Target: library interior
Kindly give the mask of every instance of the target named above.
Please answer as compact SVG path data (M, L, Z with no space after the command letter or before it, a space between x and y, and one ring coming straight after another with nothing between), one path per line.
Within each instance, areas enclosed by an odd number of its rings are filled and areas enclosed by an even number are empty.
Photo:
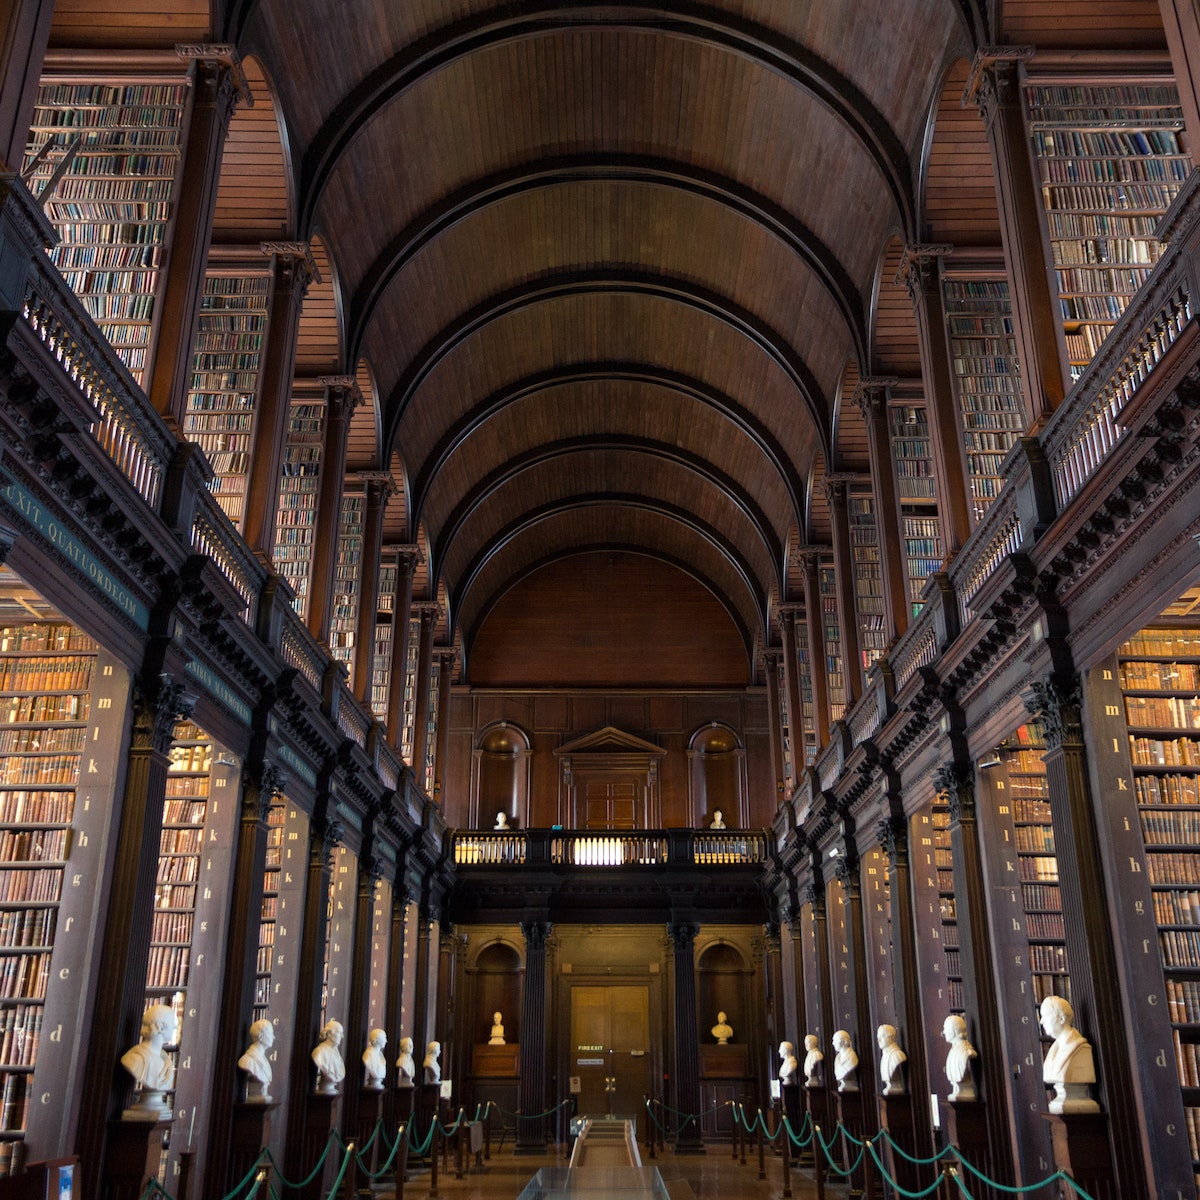
M1095 1200L1195 1200L1200 1173L1200 408L1200 10L1193 0L695 0L628 5L512 0L9 0L0 15L0 1196L138 1199L150 1178L176 1200L227 1198L263 1164L328 1196L341 1144L404 1136L412 1170L432 1169L415 1140L460 1113L506 1159L569 1143L581 1117L626 1119L670 1160L735 1151L744 1113L768 1113L770 1130L838 1129L851 1195L871 1189L876 1147L904 1196L933 1184L946 1146L971 1165L972 1195L996 1199L1065 1171ZM380 1158L352 1162L364 1191Z

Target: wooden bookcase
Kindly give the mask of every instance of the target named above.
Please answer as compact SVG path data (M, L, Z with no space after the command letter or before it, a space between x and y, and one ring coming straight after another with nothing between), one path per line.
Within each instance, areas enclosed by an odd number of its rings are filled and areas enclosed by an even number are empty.
M890 438L896 473L901 538L904 548L910 614L917 615L922 607L921 594L929 577L941 567L943 553L936 498L936 483L926 408L924 404L910 400L892 401L888 413Z
M406 655L404 685L402 691L402 699L403 709L401 721L400 751L403 759L416 769L416 764L412 763L414 740L415 712L415 691L420 635L420 618L410 618Z
M239 527L244 514L245 488L255 430L256 408L262 354L267 328L270 276L243 271L210 269L205 280L183 429L184 435L203 449L215 473L211 488L228 517Z
M342 498L335 568L334 591L330 620L329 643L333 656L346 665L352 688L358 682L352 679L359 606L362 588L361 581L365 496L361 490L344 492Z
M375 631L375 644L372 666L371 707L376 719L387 722L394 638L394 604L397 581L397 567L395 563L383 562L380 569Z
M275 934L278 913L280 872L282 863L285 805L280 799L270 805L268 816L268 827L263 892L259 930L255 993L252 1021L268 1018L270 1009L272 972L274 963Z
M1005 482L1000 469L1005 457L1026 426L1008 283L1004 274L943 278L943 288L948 336L964 442L973 521L979 522Z
M305 399L291 403L282 468L273 560L276 571L287 580L295 595L295 608L301 616L306 616L315 533L325 418L325 404L320 401Z
M951 843L949 807L945 800L935 798L929 810L928 825L936 884L937 922L931 927L941 944L941 972L945 1012L963 1015L965 1010L961 956L959 944Z
M847 500L847 509L854 577L855 606L860 630L860 649L863 670L867 669L883 655L886 645L879 538L875 500L870 492L850 490Z
M838 610L836 574L832 559L823 556L818 567L818 589L822 607L822 621L824 633L824 651L826 658L828 699L830 711L829 716L831 722L842 719L845 712L845 679L843 671L843 658Z
M176 179L180 161L188 84L182 73L177 81L139 81L135 78L43 79L36 100L25 164L31 190L38 196L60 239L50 257L140 384L149 365L159 281L176 203ZM65 154L72 160L49 194L43 194Z
M1176 1069L1182 1096L1193 1169L1200 1184L1200 622L1182 622L1145 628L1119 648L1117 661L1132 767L1139 828L1144 848L1147 880L1150 886L1166 1000L1170 1017Z
M1116 81L1030 79L1025 89L1027 123L1040 181L1072 375L1078 377L1147 276L1162 252L1153 232L1191 170L1191 157L1182 148L1183 115L1173 83L1161 77Z

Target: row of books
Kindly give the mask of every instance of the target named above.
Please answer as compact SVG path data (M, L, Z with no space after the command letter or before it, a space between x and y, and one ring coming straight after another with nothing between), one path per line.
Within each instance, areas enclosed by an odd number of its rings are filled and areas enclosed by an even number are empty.
M156 883L155 899L154 904L156 910L165 909L175 909L180 910L193 908L195 903L195 895L196 889L194 884L167 881Z
M1026 916L1026 930L1028 938L1037 939L1063 939L1065 935L1062 913L1046 912L1028 912Z
M1038 157L1053 158L1113 158L1137 161L1149 157L1186 157L1175 128L1161 127L1129 130L1097 128L1039 129L1034 131L1031 142ZM1140 122L1144 117L1144 110L1139 110L1132 120ZM1169 109L1179 111L1174 104ZM1169 124L1174 125L1173 116Z
M192 938L194 923L194 913L190 911L166 911L158 910L153 913L151 938L154 943L190 944Z
M25 908L0 911L0 947L26 948L31 947L52 947L57 921L57 909L52 907L42 908Z
M164 804L163 821L164 825L199 825L203 823L207 810L206 804L202 801L168 798ZM202 778L187 778L169 781L176 786L170 789L168 796L207 795L208 781ZM185 785L184 790L179 790L179 785Z
M1137 802L1141 805L1200 805L1200 776L1189 774L1184 775L1173 774L1169 775L1138 775L1135 779L1135 787Z
M61 867L31 867L27 869L16 869L0 870L0 903L17 903L34 902L57 903L60 898L62 874Z
M185 883L195 883L198 876L198 855L181 855L170 857L160 857L158 865L156 882L160 884Z
M1148 854L1146 858L1146 866L1148 878L1151 885L1161 884L1191 886L1200 878L1200 853L1173 851L1172 852Z
M1167 968L1176 967L1200 967L1200 931L1174 930L1159 930L1159 942L1164 964Z
M1127 660L1120 663L1119 675L1122 688L1126 690L1141 690L1200 691L1200 664L1174 661L1162 662Z
M66 727L0 729L0 754L15 755L58 752L79 754L84 748L85 729L80 726Z
M1127 640L1121 647L1119 652L1122 657L1154 657L1173 658L1177 656L1200 657L1200 628L1177 627L1173 628L1158 628L1150 627L1142 630Z
M1143 808L1140 813L1140 822L1144 841L1148 845L1176 845L1200 842L1200 810L1181 809L1165 810ZM1197 782L1193 776L1191 782Z
M1146 277L1149 268L1125 267L1077 267L1059 267L1056 272L1060 289L1064 292L1105 294L1109 293L1130 294L1137 291Z
M1031 970L1039 972L1065 973L1067 969L1066 946L1056 945L1032 944L1029 947L1029 961Z
M1018 825L1014 830L1015 846L1019 853L1054 854L1054 842L1052 829L1047 825Z
M1113 263L1124 265L1132 264L1150 266L1157 262L1161 254L1154 243L1144 238L1124 237L1108 238L1060 238L1051 242L1052 257L1055 266L1064 266Z
M147 988L158 990L178 990L186 987L190 963L190 946L150 946L147 975Z
M1131 215L1114 213L1084 213L1056 210L1047 213L1047 221L1051 239L1105 238L1114 240L1114 247L1119 240L1134 239L1147 244L1153 239L1160 218L1153 215ZM1120 261L1142 261L1125 259Z
M1185 1087L1200 1087L1200 1044L1182 1041L1179 1031L1175 1030L1173 1034L1176 1064L1180 1082Z
M90 687L95 659L89 655L19 657L0 659L0 691L38 692L84 690Z
M45 998L50 966L50 952L26 954L10 954L0 958L0 998L9 999L17 998L41 1000Z
M7 1132L20 1131L26 1128L28 1115L30 1079L27 1073L10 1073L3 1076L3 1085L0 1089L0 1130ZM14 1150L9 1157L10 1174L19 1170L23 1162L23 1148L18 1144L0 1141L0 1150L10 1145ZM0 1164L4 1160L0 1154Z
M0 785L72 785L77 783L80 757L78 753L61 754L28 754L24 755L10 754L0 760Z
M1069 1001L1071 1000L1070 976L1066 973L1034 973L1031 977L1031 982L1035 1006L1039 1006L1045 998L1052 995L1061 996Z
M1166 978L1165 985L1171 1022L1182 1023L1200 1022L1200 981Z
M1194 729L1200 729L1200 694L1187 696L1153 697L1125 695L1126 722L1131 726Z
M90 637L70 624L58 622L40 622L28 624L0 626L0 653L10 654L29 652L95 651L96 645Z
M209 785L207 775L177 773L168 777L166 795L171 798L186 799L190 797L207 797ZM164 820L169 823L195 823L191 817L181 818L167 817L166 812L174 813L182 810L171 808L164 811ZM203 821L203 816L195 819Z
M210 770L212 757L212 744L202 744L200 745L173 745L169 752L169 771L174 772L204 772Z
M1036 128L1061 124L1086 129L1119 123L1142 129L1182 129L1182 114L1176 89L1172 83L1148 81L1139 83L1085 83L1073 84L1029 83L1025 95L1028 116L1032 126Z
M185 828L164 827L160 837L160 855L186 854L198 855L203 847L203 826L193 826Z
M1200 891L1193 889L1171 889L1154 891L1153 900L1156 923L1160 925L1193 925L1200 926Z
M6 1067L32 1067L35 1063L43 1024L44 1010L41 1005L20 1004L0 1008L0 1064Z
M60 861L65 858L70 830L63 828L46 829L7 829L0 833L0 864L16 864L30 862Z
M1114 183L1119 182L1180 183L1185 179L1190 166L1190 159L1178 157L1112 158L1065 157L1050 157L1040 164L1042 180L1050 182L1083 182Z
M1039 912L1052 913L1061 913L1061 896L1058 886L1045 883L1034 884L1025 882L1021 884L1022 902L1027 915Z

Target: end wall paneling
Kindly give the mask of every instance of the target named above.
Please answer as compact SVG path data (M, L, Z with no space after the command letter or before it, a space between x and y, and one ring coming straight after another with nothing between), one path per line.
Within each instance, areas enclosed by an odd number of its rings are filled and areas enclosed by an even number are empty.
M206 1142L213 1055L227 1048L219 1037L219 1008L215 1000L227 983L223 976L232 851L237 841L240 764L191 723L178 725L167 782L150 964L147 973L147 1003L166 1003L175 1008L179 1024L174 1103L175 1116L163 1178L168 1190L178 1186L182 1153L196 1153ZM194 1175L191 1186L200 1187L201 1179ZM200 1155L195 1164L202 1168L204 1156Z
M70 1142L74 1118L81 1103L79 1061L87 1041L94 960L105 906L114 798L123 787L120 756L97 749L128 743L129 679L126 669L72 625L55 621L0 628L0 708L3 779L0 783L0 838L4 847L0 873L0 967L4 996L0 1001L0 1119L0 1175L26 1161L51 1157ZM51 840L71 842L59 854L45 855Z
M1200 1180L1200 695L1200 625L1148 626L1086 675L1085 713L1092 751L1089 764L1110 891L1109 903L1122 966L1121 987L1137 1069L1137 1104L1149 1143L1156 1195L1187 1194Z
M275 1045L271 1055L273 1078L271 1093L280 1105L272 1125L271 1151L282 1162L288 1113L296 999L300 982L300 944L303 927L306 883L309 858L309 817L285 800L280 806L284 814L281 837L280 867L276 875L273 929L274 947L271 963L268 1014L275 1029ZM264 888L271 887L271 869L268 865Z
M1030 969L1025 902L1042 912L1051 908L1049 898L1058 891L1057 875L1050 876L1051 853L1033 856L1042 860L1043 878L1024 879L1019 856L1006 763L977 773L977 809L979 840L988 905L989 946L996 989L996 996L978 994L977 1004L996 1004L1008 1073L1009 1100L1021 1182L1041 1180L1054 1171L1048 1126L1042 1119L1048 1101L1042 1078L1043 1048L1037 1014L1038 996ZM1000 1080L985 1078L983 1084L988 1105L1004 1103ZM1036 863L1024 868L1026 873L1036 870Z

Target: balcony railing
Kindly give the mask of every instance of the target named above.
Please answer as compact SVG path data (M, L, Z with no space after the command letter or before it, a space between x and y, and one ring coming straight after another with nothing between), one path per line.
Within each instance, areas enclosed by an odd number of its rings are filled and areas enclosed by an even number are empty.
M759 864L767 860L767 835L760 830L698 831L689 830L577 831L535 829L526 831L456 831L453 836L453 858L456 866L516 866L539 861L554 866L602 868L693 864L703 866L741 866Z

